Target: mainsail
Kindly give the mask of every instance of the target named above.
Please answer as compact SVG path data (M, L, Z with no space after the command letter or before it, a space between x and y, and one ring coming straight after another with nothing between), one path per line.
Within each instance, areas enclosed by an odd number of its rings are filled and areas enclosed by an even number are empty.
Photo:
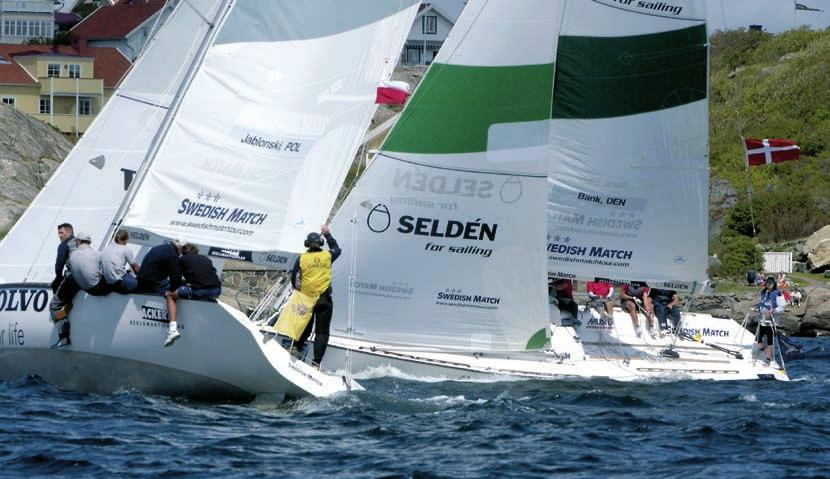
M356 255L353 335L361 339L388 344L466 351L525 350L530 338L547 323L545 232L549 124L554 62L562 2L539 1L470 2L376 157L335 217L333 228L346 255ZM334 330L342 335L348 330L346 292L349 288L350 262L345 258L335 264L334 292L340 299L335 301Z
M548 207L548 256L551 275L569 278L604 278L672 283L673 289L683 289L683 283L706 280L708 215L708 166L707 41L705 1L626 2L595 0L567 2L558 46L551 127L550 193Z
M188 0L179 3L161 29L154 36L113 97L109 100L90 127L0 245L0 282L49 282L54 276L53 268L57 241L56 226L67 221L92 236L94 244L100 244L106 235L110 219L115 215L134 174L138 169L183 79L184 71L209 30L208 19L213 18L222 0Z
M301 251L304 237L325 221L375 109L374 94L378 81L390 77L417 8L418 0L378 0L291 2L241 0L231 4L197 70L129 208L123 222L136 241L152 245L171 238L185 238L200 245L212 256L250 261L278 268L290 268L293 255Z

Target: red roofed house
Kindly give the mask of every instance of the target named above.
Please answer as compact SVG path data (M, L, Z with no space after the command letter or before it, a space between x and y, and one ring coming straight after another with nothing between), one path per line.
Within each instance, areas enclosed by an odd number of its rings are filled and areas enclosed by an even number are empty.
M166 16L171 11L175 2L171 2L169 7L162 10L166 3L165 0L119 0L111 6L107 1L101 2L101 6L70 30L76 39L85 39L90 47L107 47L116 48L132 62L136 59L147 40L153 28L160 13Z
M0 102L14 107L57 128L63 133L79 135L85 132L132 64L115 48L92 48L64 46L0 44Z

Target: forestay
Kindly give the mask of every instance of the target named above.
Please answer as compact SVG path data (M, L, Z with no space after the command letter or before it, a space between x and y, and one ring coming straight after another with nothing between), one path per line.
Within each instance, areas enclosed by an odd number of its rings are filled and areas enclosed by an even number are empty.
M466 351L511 351L526 349L535 333L543 338L547 315L545 247L548 145L553 63L562 2L537 1L510 1L470 2L385 142L382 153L372 163L335 217L333 230L346 255L356 254L353 334L358 338L393 345ZM347 332L350 261L343 259L334 265L335 314L333 328L339 335Z
M572 278L602 277L623 280L641 280L653 283L667 282L675 289L685 289L689 282L705 280L707 263L708 193L707 31L704 0L676 0L661 2L621 2L613 0L569 1L565 10L557 55L551 126L550 192L548 206L548 256L551 275Z
M58 241L56 230L57 225L66 222L91 235L94 244L101 244L130 183L163 119L181 82L186 69L209 29L205 19L214 17L221 0L190 0L178 4L162 27L150 40L145 50L91 125L27 210L0 244L0 282L50 282L54 276L55 249Z
M375 109L374 95L377 82L390 76L417 8L418 0L322 0L307 2L241 0L233 3L211 44L138 191L124 221L135 239L149 245L181 236L208 248L206 252L215 256L245 260L279 268L291 267L292 256L301 250L305 235L325 222Z

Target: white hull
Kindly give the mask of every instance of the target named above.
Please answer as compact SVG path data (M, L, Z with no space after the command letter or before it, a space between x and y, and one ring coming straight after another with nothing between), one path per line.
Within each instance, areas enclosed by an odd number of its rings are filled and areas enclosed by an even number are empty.
M615 309L614 324L589 322L590 314L582 313L582 324L576 328L553 325L551 329L551 348L542 352L520 352L506 355L459 353L408 349L337 336L331 336L327 361L331 364L342 364L347 350L352 351L352 369L356 373L386 366L395 368L410 376L455 379L503 376L541 379L604 378L621 381L664 380L748 380L765 379L788 380L785 370L777 365L764 366L761 361L753 361L747 349L732 345L731 349L742 354L743 358L711 348L702 343L681 338L675 341L672 336L640 338L636 336L629 315ZM666 357L663 352L671 348L679 357ZM694 325L704 328L702 315ZM737 327L734 333L739 334L740 325L729 320ZM728 321L709 317L713 321Z
M179 300L179 322L182 336L172 347L162 347L167 332L166 307L161 297L149 295L111 295L95 298L81 293L74 299L75 306L70 316L72 345L57 349L50 348L57 340L57 331L43 305L51 293L46 285L4 285L0 291L0 300L7 303L0 316L0 380L15 380L28 375L37 375L58 386L84 392L107 394L127 390L136 390L144 393L216 399L249 399L257 395L275 399L328 396L348 389L343 378L324 374L293 358L275 341L265 341L258 328L241 313L222 303Z

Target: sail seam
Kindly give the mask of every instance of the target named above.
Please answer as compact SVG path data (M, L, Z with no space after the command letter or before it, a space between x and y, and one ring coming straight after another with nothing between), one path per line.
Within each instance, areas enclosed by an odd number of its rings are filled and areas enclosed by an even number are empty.
M383 152L379 152L378 156L389 158L394 160L413 165L444 170L470 173L487 174L493 175L513 177L538 178L547 178L547 174L534 174L510 172L500 172L485 170L460 168L456 167L438 166L406 159L389 155Z
M160 108L165 109L169 109L169 106L160 104L155 102L153 102L139 98L123 94L124 93L116 93L116 96L129 100L144 104L151 106Z

